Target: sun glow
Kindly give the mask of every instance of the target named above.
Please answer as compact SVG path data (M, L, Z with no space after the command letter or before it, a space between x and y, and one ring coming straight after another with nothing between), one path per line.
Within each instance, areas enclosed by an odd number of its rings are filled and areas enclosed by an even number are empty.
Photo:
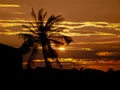
M66 50L65 49L65 47L59 47L58 49L62 51Z

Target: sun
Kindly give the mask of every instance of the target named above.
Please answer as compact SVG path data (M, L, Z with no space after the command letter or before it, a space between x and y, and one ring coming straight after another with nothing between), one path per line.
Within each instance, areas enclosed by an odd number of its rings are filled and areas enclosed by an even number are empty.
M65 49L65 47L59 47L58 49L62 51L66 50Z

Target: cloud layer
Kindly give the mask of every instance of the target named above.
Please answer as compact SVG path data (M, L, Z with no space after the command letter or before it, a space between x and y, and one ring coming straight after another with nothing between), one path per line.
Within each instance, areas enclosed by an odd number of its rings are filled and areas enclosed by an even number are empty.
M18 8L22 6L15 4L0 4L0 9L1 7L4 8L9 8L11 7Z

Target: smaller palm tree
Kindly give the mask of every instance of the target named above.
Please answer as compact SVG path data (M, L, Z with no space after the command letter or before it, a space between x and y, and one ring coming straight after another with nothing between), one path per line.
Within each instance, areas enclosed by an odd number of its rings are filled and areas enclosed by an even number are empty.
M32 11L31 13L33 20L33 22L30 22L29 25L23 25L23 27L28 29L29 30L26 34L24 33L19 34L20 37L23 38L24 42L21 47L21 52L23 52L23 54L24 54L31 50L31 54L29 59L28 62L27 67L29 68L31 65L32 60L35 58L35 55L37 51L39 46L43 47L42 48L43 56L44 56L45 64L47 68L51 68L52 67L50 62L49 59L55 60L57 64L61 67L62 67L62 66L58 59L58 55L54 48L53 47L55 46L68 45L72 42L72 38L68 36L62 34L61 32L63 32L65 28L66 27L61 27L59 24L65 19L60 15L57 16L51 15L46 21L45 18L47 14L47 12L44 13L42 8L38 12L38 18L34 11L32 7Z

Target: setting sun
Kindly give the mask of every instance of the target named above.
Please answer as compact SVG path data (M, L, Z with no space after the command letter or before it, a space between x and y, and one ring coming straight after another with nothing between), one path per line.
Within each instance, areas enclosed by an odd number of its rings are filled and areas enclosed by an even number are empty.
M59 47L58 49L62 51L66 50L65 49L65 47Z

